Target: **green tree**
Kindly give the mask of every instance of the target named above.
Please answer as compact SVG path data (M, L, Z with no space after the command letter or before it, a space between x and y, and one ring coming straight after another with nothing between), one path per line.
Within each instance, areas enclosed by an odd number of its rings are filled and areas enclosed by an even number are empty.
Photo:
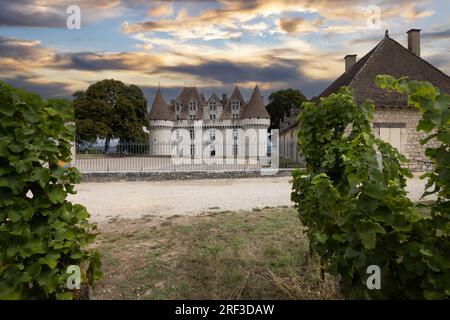
M372 101L357 105L350 87L344 87L337 93L321 99L319 104L308 102L303 105L303 110L299 117L298 143L307 164L307 175L294 171L292 198L309 239L311 250L320 256L323 267L332 274L338 276L342 292L348 298L397 299L445 299L450 297L450 241L448 189L450 154L448 145L449 139L450 97L442 94L429 83L379 76L376 83L381 87L393 89L408 95L410 105L417 107L423 115L416 129L430 134L421 143L435 142L427 148L426 154L433 162L436 168L422 177L429 177L427 188L439 198L428 207L429 213L420 212L407 196L406 188L406 177L411 177L410 171L401 165L407 160L391 145L375 137L371 127L373 120L375 107ZM368 267L373 265L380 267L381 290L368 290Z
M271 118L271 122L270 129L279 129L279 121L283 118L284 114L289 112L293 108L300 108L303 102L307 101L307 99L301 91L290 88L286 90L280 90L272 93L269 97L269 104L267 105L267 109L269 113Z
M67 289L68 267L72 265L80 267L82 284L93 284L101 276L99 253L86 247L95 239L95 225L89 224L89 214L83 206L71 203L66 199L68 194L74 194L74 184L80 180L77 169L61 165L70 162L71 154L70 150L74 139L75 127L67 123L73 122L73 110L70 102L63 100L54 100L44 101L39 96L7 85L0 81L0 299L63 299L80 298L80 292Z
M146 138L147 134L143 131L143 127L147 125L147 102L141 89L134 85L126 85L120 81L110 79L106 79L90 85L86 92L75 92L73 105L74 104L76 128L77 130L76 135L77 141L89 142L93 142L98 138L105 139L105 152L109 147L109 143L111 139L118 138L123 142L141 142Z

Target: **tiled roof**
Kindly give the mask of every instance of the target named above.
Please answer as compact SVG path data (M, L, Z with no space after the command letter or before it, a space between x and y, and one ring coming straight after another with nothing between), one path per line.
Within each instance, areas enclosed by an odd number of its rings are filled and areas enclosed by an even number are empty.
M406 107L407 105L405 96L394 92L388 92L377 87L375 83L375 76L382 74L387 74L397 78L404 77L408 77L412 80L428 81L438 88L443 92L450 93L450 77L432 65L422 58L416 55L386 34L382 41L358 61L346 72L339 77L318 96L311 100L318 102L320 97L325 97L336 92L343 86L349 86L353 88L356 100L359 104L366 100L372 100L377 107L388 107L393 108ZM298 126L298 121L290 124L289 128Z
M355 98L358 103L368 100L374 101L375 105L381 107L406 107L406 99L403 95L378 88L375 83L375 76L382 74L387 74L398 78L407 76L412 80L420 80L427 81L437 87L443 92L450 93L450 77L420 57L416 55L396 41L386 35L382 41L373 49L351 67L349 71L343 74L318 96L323 97L338 91L341 86L349 86L353 88L355 93Z

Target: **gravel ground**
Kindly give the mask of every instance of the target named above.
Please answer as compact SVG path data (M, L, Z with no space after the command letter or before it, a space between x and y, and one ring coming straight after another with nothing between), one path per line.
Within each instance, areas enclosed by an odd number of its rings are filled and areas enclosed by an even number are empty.
M249 210L256 208L271 207L287 205L292 205L290 198L291 186L289 182L290 177L278 177L274 178L220 179L142 182L120 182L82 183L77 186L78 195L71 195L68 199L86 206L91 214L93 221L100 222L115 218L139 218L145 215L167 216L174 215L193 215L205 212L211 212ZM414 202L419 199L424 189L424 182L416 177L408 181L408 190L411 198Z

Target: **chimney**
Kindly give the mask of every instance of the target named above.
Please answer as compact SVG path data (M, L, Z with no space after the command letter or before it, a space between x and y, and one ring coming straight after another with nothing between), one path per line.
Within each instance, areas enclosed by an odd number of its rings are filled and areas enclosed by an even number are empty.
M409 50L416 55L420 57L420 33L421 29L409 29L411 30L407 31L408 35L408 50Z
M345 63L345 72L348 72L352 66L356 63L356 56L358 56L354 54L352 55L347 55L344 57Z
M222 100L225 104L227 100L227 95L228 94L224 93L222 95Z

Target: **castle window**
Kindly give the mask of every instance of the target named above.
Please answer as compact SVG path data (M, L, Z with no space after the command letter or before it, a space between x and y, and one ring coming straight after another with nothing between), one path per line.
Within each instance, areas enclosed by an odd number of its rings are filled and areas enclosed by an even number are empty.
M234 120L238 120L239 118L239 114L233 113L232 118Z
M176 118L176 120L179 121L180 119L180 117L177 113Z
M236 157L237 157L238 153L238 144L233 144L233 156Z
M181 103L176 103L176 107L175 107L177 112L180 111L180 107L181 109L180 104Z
M195 130L193 129L188 130L190 131L190 139L193 140L195 139Z
M189 109L195 111L197 107L197 103L195 102L190 102L189 105Z
M216 154L215 150L215 146L214 145L210 145L210 157L215 157Z
M233 139L236 140L237 140L238 136L238 134L237 129L233 129Z
M216 120L216 114L210 114L210 120Z
M240 102L238 101L232 101L232 110L238 110L240 106Z
M210 129L210 138L211 140L215 140L215 129Z
M190 120L196 120L196 115L194 114L190 114L189 117Z
M217 101L211 101L209 104L210 110L215 110L217 109L216 102Z

